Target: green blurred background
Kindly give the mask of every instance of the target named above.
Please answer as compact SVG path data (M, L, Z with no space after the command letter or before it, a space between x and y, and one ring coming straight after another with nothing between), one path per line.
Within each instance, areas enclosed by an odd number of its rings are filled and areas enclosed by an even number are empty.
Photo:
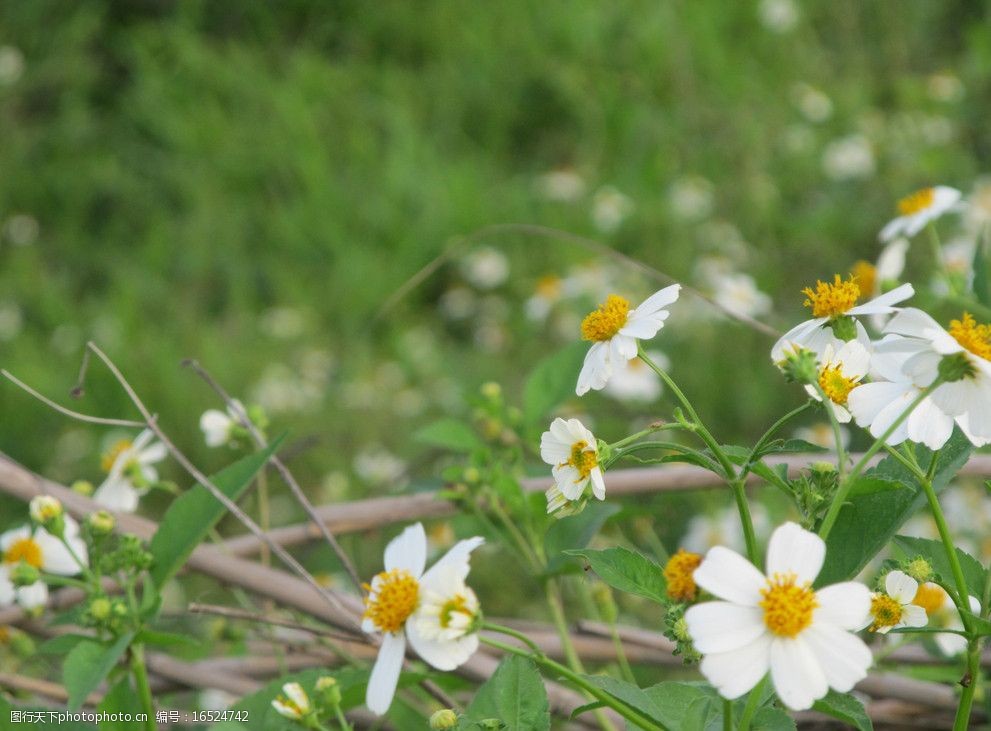
M920 186L945 182L969 192L988 165L991 38L987 3L826 1L545 3L152 1L34 2L0 4L0 363L51 396L67 401L87 339L94 339L116 360L179 444L210 470L233 457L204 447L196 420L216 399L179 361L195 356L235 395L267 406L274 434L288 428L300 451L293 465L320 501L386 493L437 474L434 457L409 435L441 414L463 414L481 382L498 380L512 402L535 363L577 338L577 319L614 287L636 300L657 286L613 260L560 240L500 232L463 249L385 313L381 306L409 277L466 235L496 222L534 223L588 236L684 281L700 283L700 261L714 258L750 275L776 306L761 319L782 330L801 317L802 286L877 255L876 232L894 212L894 200ZM769 337L717 317L685 298L656 343L671 359L673 373L725 441L752 438L801 395L769 367ZM57 480L97 479L105 431L68 422L7 384L0 387L0 449ZM637 416L669 413L666 402L632 407L595 393L564 411L594 415L606 438L618 438ZM132 416L127 401L101 369L93 367L79 409L107 416ZM549 314L531 311L535 291L553 294ZM909 278L926 279L924 257L913 251ZM277 519L293 512L287 501L276 505Z

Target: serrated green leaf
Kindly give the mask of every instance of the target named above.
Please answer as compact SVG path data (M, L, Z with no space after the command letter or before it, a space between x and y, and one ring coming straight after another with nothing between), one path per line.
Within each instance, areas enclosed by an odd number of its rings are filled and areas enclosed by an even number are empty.
M850 724L859 731L873 731L872 723L861 702L851 695L843 694L830 690L826 696L814 703L813 710L820 712Z
M142 713L143 709L137 694L131 683L130 674L124 673L120 680L111 688L98 705L98 711L105 714L135 714ZM112 716L108 715L99 724L100 731L134 731L134 722L118 721L111 720Z
M495 717L504 723L507 731L548 731L550 727L550 715L549 704L543 681L533 661L519 656L508 656L503 659L493 675L480 688L459 722L459 728L471 728L480 721Z
M598 532L607 519L621 510L620 506L613 503L595 502L586 507L581 513L554 521L545 535L544 544L548 562L547 573L552 575L574 565L563 551L584 548Z
M581 342L575 342L538 363L526 381L523 394L523 405L524 417L527 424L543 426L552 410L569 398L574 396L577 379L588 345Z
M703 729L711 718L710 712L711 704L716 701L715 707L718 713L718 699L713 688L704 684L667 681L643 689L631 683L607 676L599 675L585 675L585 679L613 697L667 728L681 730L686 728L685 724L687 719L694 718L702 724L693 728Z
M568 555L579 556L587 560L600 579L617 590L637 595L659 603L667 603L666 584L662 567L639 553L620 547L615 547L603 550L579 549L564 551Z
M910 559L916 556L921 556L927 560L948 585L955 586L953 572L944 546L941 541L904 536L894 536L894 542L906 555ZM980 598L983 594L987 573L978 560L958 548L956 553L970 594Z
M413 437L415 441L455 452L468 452L485 446L473 429L464 423L454 418L442 418L427 425L415 432Z
M68 707L70 711L77 711L85 701L88 695L99 686L125 653L134 635L129 633L121 636L113 644L89 639L78 642L66 657L63 666L63 683L68 693Z
M226 509L203 485L197 485L172 502L150 542L149 550L154 558L154 564L150 572L151 579L158 588L162 587L180 568L195 548L226 513ZM241 496L281 443L283 436L272 442L267 449L248 455L211 477L211 482L233 501Z
M752 721L751 728L755 731L795 731L797 727L794 719L789 716L785 711L775 708L762 708L755 715Z

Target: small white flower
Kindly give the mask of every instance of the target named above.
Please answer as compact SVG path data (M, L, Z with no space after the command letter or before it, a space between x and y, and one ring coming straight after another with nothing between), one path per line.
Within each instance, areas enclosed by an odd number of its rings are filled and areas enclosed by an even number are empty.
M48 594L46 585L41 581L26 587L15 587L10 579L10 572L23 562L41 571L62 576L74 576L80 572L80 567L62 541L42 528L23 527L10 530L0 535L0 607L16 601L27 609L43 605L47 602ZM86 564L88 560L86 545L80 536L79 525L72 517L65 515L64 538L80 561Z
M143 430L134 441L121 440L104 455L103 466L109 475L95 492L93 498L98 504L112 511L132 513L136 510L139 500L159 478L157 470L154 465L164 460L168 453L167 447L161 441L154 441L154 433L150 430Z
M583 339L593 343L587 354L578 379L576 393L580 396L591 390L601 390L613 374L614 368L637 356L637 340L653 338L662 327L669 314L667 308L678 300L681 285L675 284L658 291L634 309L630 309L630 301L617 295L609 295L602 305L583 319L581 326Z
M771 310L772 304L771 298L757 287L755 280L748 274L736 272L715 278L712 284L713 300L719 305L725 309L751 317L757 317L768 314Z
M871 631L886 634L892 629L906 627L921 627L927 624L927 614L924 608L913 603L919 588L918 582L900 570L895 570L888 573L885 578L885 592L877 592L872 595L869 619L864 623Z
M247 413L240 401L234 400L227 407L226 412L215 409L205 410L200 419L199 425L208 447L218 447L228 444L231 440L234 429L240 425L241 414Z
M929 616L930 623L937 628L960 631L964 629L962 618L957 608L949 594L937 584L928 581L920 587L916 602L926 604L925 610ZM965 652L967 647L967 638L959 634L946 632L933 634L933 638L942 653L947 656L953 656ZM980 602L975 596L968 596L968 602L971 613L980 614Z
M796 25L799 19L799 10L794 0L761 0L758 9L760 21L768 29L777 33L785 33L792 30Z
M702 219L710 215L714 205L714 186L708 179L695 175L680 178L672 183L668 191L669 204L673 212L681 218L692 220Z
M572 169L559 169L545 173L537 178L535 187L540 195L549 200L569 203L578 200L584 194L586 186L584 180L579 173Z
M545 463L552 465L552 474L555 481L555 487L566 500L575 501L581 498L587 486L591 483L593 495L600 500L605 499L605 488L603 474L598 462L598 447L596 437L577 419L568 419L556 418L541 438L541 456ZM558 503L557 494L548 493L548 512L552 512L552 503Z
M605 186L597 191L593 200L592 218L596 227L604 233L611 233L618 229L621 224L633 210L634 204L630 198L612 186Z
M639 358L633 358L618 366L616 372L603 389L603 393L623 402L651 402L657 399L663 391L663 386L658 375ZM658 351L647 351L648 357L662 369L669 368L670 360L662 353Z
M821 538L793 523L786 523L773 532L767 551L766 576L739 554L720 546L711 549L693 575L696 584L721 600L699 604L688 609L685 617L695 648L704 655L699 669L725 699L736 699L750 690L769 672L776 692L783 703L792 710L807 710L831 688L846 694L864 677L873 660L871 651L853 632L862 626L872 600L868 588L856 582L843 582L814 591L811 586L822 568L826 548Z
M901 215L886 224L879 234L879 238L883 243L902 235L912 238L929 223L956 207L962 195L959 190L946 186L937 186L922 189L898 201L898 208Z
M368 586L362 628L369 633L382 632L382 643L368 683L365 705L379 716L388 710L396 689L404 657L407 638L415 651L429 664L443 670L451 670L467 661L478 647L477 626L480 609L474 594L465 585L471 552L483 543L481 536L460 541L429 569L425 572L427 541L422 524L418 523L407 528L387 545L384 556L384 571L375 576Z
M466 279L477 288L484 290L494 289L505 282L510 271L508 258L502 252L490 247L480 247L466 256L462 262L461 269Z
M282 716L293 720L299 720L310 714L313 709L310 699L301 685L295 681L282 685L282 694L272 701L273 708Z
M841 181L868 178L875 172L875 161L874 154L870 141L864 136L860 134L854 134L829 142L822 155L822 166L825 173L831 179Z
M839 423L847 423L852 419L847 407L848 398L868 373L870 364L870 352L859 342L854 340L847 342L837 341L827 344L820 359L818 385L829 400L826 405ZM822 400L817 389L810 383L804 387L811 397L818 401Z
M62 516L64 512L61 502L57 498L47 495L40 495L31 500L29 506L29 512L32 520L39 524L44 524Z

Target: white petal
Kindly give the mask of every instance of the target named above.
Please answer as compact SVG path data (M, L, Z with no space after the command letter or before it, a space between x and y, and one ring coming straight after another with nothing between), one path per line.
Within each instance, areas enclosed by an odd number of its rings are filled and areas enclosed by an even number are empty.
M848 407L859 425L863 427L869 427L883 409L896 400L903 400L907 407L917 391L911 383L872 382L859 386L851 391L848 397Z
M855 684L864 678L873 661L873 655L864 642L857 636L832 625L814 623L802 636L817 659L829 686L840 692L849 692Z
M628 321L621 329L617 337L622 336L632 339L644 340L653 338L663 326L670 313L666 311L651 314L641 313L635 311L630 313Z
M771 537L768 547L766 565L767 576L794 574L800 582L813 582L822 568L826 548L823 539L791 522L787 522L775 530Z
M427 545L425 532L421 523L417 523L408 527L387 545L384 555L384 566L387 572L396 569L405 569L415 578L419 578L422 574L425 566Z
M5 552L16 542L31 537L32 532L30 526L23 526L21 527L12 529L0 534L0 552Z
M901 604L906 604L910 603L917 593L918 587L918 582L914 579L898 569L888 573L885 579L885 589L888 595L895 599Z
M164 443L160 442L156 442L142 450L138 456L139 463L146 465L157 463L165 459L168 454L168 450Z
M449 570L463 582L470 570L470 555L473 551L484 543L484 538L476 536L469 539L461 540L450 549L422 576L421 583L428 586L442 571Z
M578 378L576 393L580 397L590 390L601 390L607 382L611 373L611 369L608 359L608 344L603 342L596 342L590 348L586 356Z
M681 284L674 284L660 290L649 297L634 310L640 314L653 314L677 301L681 288Z
M862 628L867 622L870 615L871 594L867 587L857 582L843 582L828 586L816 592L817 607L812 620L815 624L822 623L833 624L843 629L854 630Z
M80 568L66 547L60 540L40 528L35 535L34 540L42 552L42 570L54 574L65 576L72 576L80 573ZM72 547L78 557L85 563L87 558L85 545L80 539L76 538L71 540Z
M132 513L137 509L140 496L128 478L111 474L96 490L93 497L94 501L103 507L113 512Z
M6 565L0 564L0 609L13 604L16 598L16 590L9 578L9 570Z
M905 228L906 221L906 217L899 217L892 220L882 228L878 237L881 242L888 242L903 232Z
M596 498L600 500L604 500L606 494L603 475L601 469L598 467L594 467L590 473L593 493Z
M908 604L903 607L902 619L898 626L913 627L924 627L928 622L928 617L924 608L912 604Z
M943 655L952 656L965 652L967 648L967 639L963 636L957 634L947 633L937 633L932 636Z
M751 643L733 651L704 655L699 669L724 698L735 699L752 689L765 675L769 667L769 654L772 640L770 634L764 634Z
M408 639L412 648L423 660L436 669L443 671L452 671L467 661L475 652L479 645L479 639L477 633L472 633L454 640L445 640L429 639L423 636L416 627L415 615L407 621L406 627Z
M703 654L718 653L736 650L752 642L767 631L764 621L764 611L761 607L744 606L728 602L714 601L702 603L691 607L685 613L686 623L696 649Z
M20 606L26 609L31 609L43 606L47 603L49 595L48 588L44 582L39 581L25 587L21 587L16 590L17 602Z
M404 659L405 649L405 636L401 633L385 633L375 664L371 672L366 693L366 705L374 714L383 715L388 711L393 699Z
M801 636L794 638L776 638L772 641L770 651L770 667L772 679L777 695L786 706L792 710L798 711L810 708L814 701L824 696L828 691L828 685L824 674L815 655Z
M926 398L912 411L907 420L906 426L909 439L917 443L923 444L934 451L943 447L952 434L954 422L953 418L943 413L930 398Z
M720 546L715 546L709 550L699 567L692 574L697 585L719 598L738 604L756 607L762 598L760 593L767 583L766 578L749 561L730 549Z
M851 315L863 315L886 314L895 311L894 305L914 296L914 287L909 283L905 283L896 288L877 297L863 304L850 309L846 314Z

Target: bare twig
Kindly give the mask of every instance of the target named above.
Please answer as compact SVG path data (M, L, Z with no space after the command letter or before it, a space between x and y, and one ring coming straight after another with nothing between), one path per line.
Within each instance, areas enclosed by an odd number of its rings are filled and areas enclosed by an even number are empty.
M352 562L344 551L327 525L316 513L315 507L306 495L291 472L276 453L268 459L274 466L299 503L321 533L334 552L349 576L356 589L362 591L362 583ZM262 433L251 420L241 404L230 396L219 382L195 360L189 359L182 364L190 368L206 382L220 397L228 408L233 411L241 425L248 431L259 450L264 450L268 445Z
M141 428L145 426L144 422L129 420L98 417L80 413L69 409L48 398L19 379L14 376L8 371L3 369L0 374L26 392L56 411L71 418L84 422L102 425L136 428Z
M225 617L225 618L279 626L307 632L316 635L343 641L351 642L355 641L355 636L340 634L290 620L269 615L265 615L231 607L198 603L190 603L187 608L189 612L196 614L207 614ZM363 640L367 641L367 636Z

